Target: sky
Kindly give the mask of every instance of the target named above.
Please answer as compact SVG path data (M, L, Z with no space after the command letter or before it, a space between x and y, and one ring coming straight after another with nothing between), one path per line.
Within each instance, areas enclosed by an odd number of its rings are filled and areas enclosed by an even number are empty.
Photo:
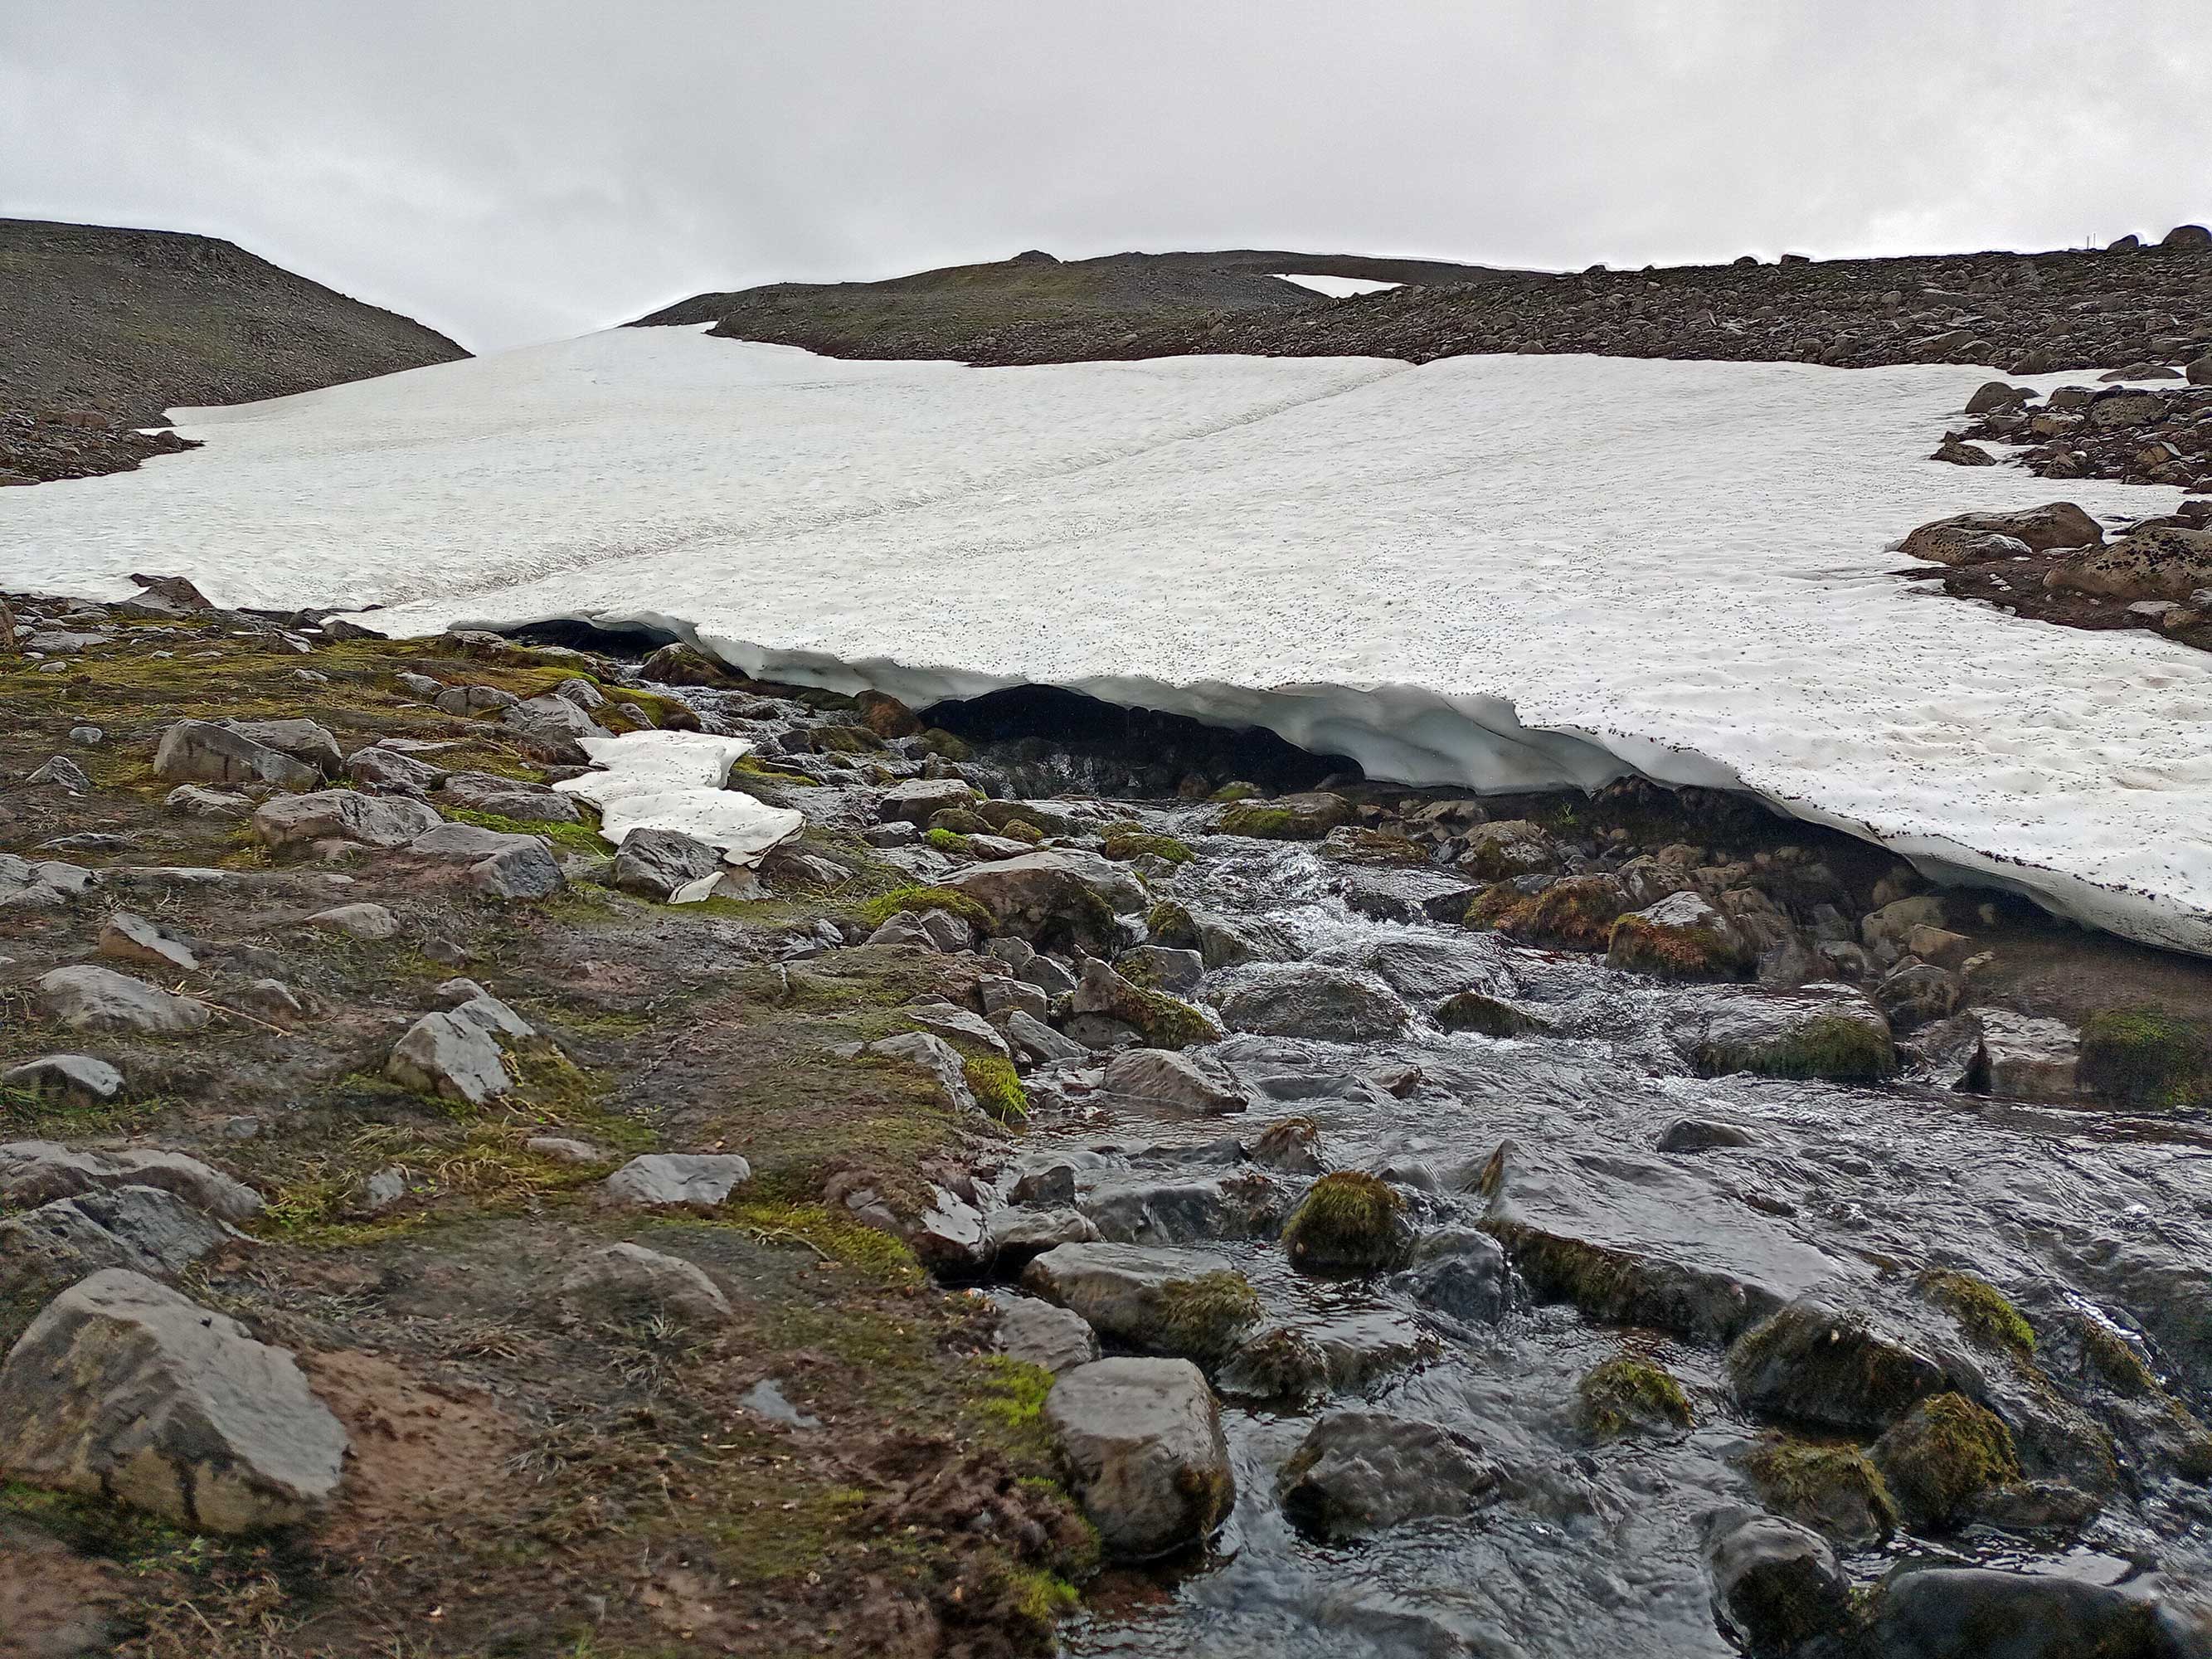
M0 215L163 228L216 234L344 292L422 319L479 351L589 331L696 292L781 280L862 280L1043 248L1065 258L1135 249L1257 246L1417 255L1540 269L1709 261L1792 250L1820 256L2063 246L2212 218L2212 5L2147 0L1125 0L1091 7L1036 0L18 0L0 7Z

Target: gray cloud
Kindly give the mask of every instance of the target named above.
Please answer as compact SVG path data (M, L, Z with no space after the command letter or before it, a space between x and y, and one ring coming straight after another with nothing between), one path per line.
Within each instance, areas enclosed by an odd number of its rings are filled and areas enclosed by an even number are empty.
M1747 250L1837 255L2073 243L2212 215L2212 11L2094 0L1539 0L1484 5L1449 0L1126 0L1090 8L1013 0L817 0L773 5L566 0L299 0L183 6L168 0L76 0L0 12L0 212L216 233L337 288L423 319L480 350L600 326L704 287L878 276L1043 246L1066 257L1139 248L1284 245L1554 267L1724 258Z

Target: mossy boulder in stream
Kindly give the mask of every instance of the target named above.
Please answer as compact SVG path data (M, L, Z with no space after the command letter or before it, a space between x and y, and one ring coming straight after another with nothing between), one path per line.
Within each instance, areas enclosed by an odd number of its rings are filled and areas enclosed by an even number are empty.
M1746 1458L1743 1467L1767 1507L1849 1547L1876 1543L1893 1534L1898 1522L1896 1505L1881 1474L1856 1445L1847 1443L1819 1443L1779 1435L1762 1443Z
M2013 1438L2006 1425L1992 1413L1958 1393L1942 1393L1922 1402L1877 1439L1870 1453L1907 1524L1917 1528L1945 1528L1962 1522L1982 1495L2020 1478L2021 1468Z
M1875 1325L1863 1316L1809 1296L1796 1299L1741 1335L1728 1352L1728 1370L1740 1405L1757 1415L1850 1431L1877 1432L1949 1384L1946 1370L1938 1361Z
M1317 1275L1348 1277L1393 1270L1410 1259L1415 1231L1402 1196L1380 1178L1360 1171L1340 1171L1319 1178L1285 1224L1282 1241L1293 1266Z
M1284 795L1271 800L1240 799L1229 804L1216 820L1217 833L1278 841L1319 841L1351 819L1352 807L1342 797L1324 792Z
M2034 1331L2016 1307L1990 1284L1972 1273L1949 1270L1932 1270L1919 1275L1915 1286L1923 1297L1950 1312L1970 1338L1985 1347L2008 1352L2024 1361L2033 1356L2037 1346Z
M2212 1105L2212 1037L2201 1024L2150 1006L2106 1010L2091 1015L2081 1027L2076 1079L2084 1090L2117 1105L2139 1109L2178 1110Z
M1689 1401L1679 1382L1662 1366L1632 1355L1621 1355L1601 1364L1583 1376L1577 1389L1577 1421L1595 1439L1607 1440L1640 1433L1668 1433L1688 1428L1693 1420Z

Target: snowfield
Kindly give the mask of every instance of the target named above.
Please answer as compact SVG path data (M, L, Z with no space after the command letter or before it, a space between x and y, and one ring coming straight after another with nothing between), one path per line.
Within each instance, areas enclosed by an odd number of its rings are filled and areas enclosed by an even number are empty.
M1328 297L1337 298L1357 296L1394 289L1401 284L1385 281L1313 274L1278 273L1277 278Z
M848 690L874 685L916 704L1019 682L1045 682L1228 724L1257 723L1394 780L1498 788L1650 777L1749 788L1790 813L1881 840L1938 877L1996 883L2143 941L2212 951L2212 659L2143 633L2065 630L1940 597L1893 574L1897 538L1942 514L2072 498L2094 513L2165 511L2177 491L2039 480L2014 468L1962 469L1922 459L1985 371L1964 366L1879 369L1546 356L1442 360L1196 358L983 370L939 363L838 362L664 328L619 331L251 405L179 412L182 429L208 447L126 474L0 492L0 586L120 596L131 570L187 574L220 603L276 607L386 605L372 621L396 633L565 617L649 626L694 640L752 673Z

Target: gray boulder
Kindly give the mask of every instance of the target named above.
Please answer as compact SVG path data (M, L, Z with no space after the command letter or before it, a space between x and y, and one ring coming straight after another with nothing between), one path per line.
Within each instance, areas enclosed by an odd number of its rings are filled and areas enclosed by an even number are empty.
M535 844L509 848L494 854L471 865L462 879L467 885L495 899L535 901L549 897L565 888L568 880L561 866L546 847Z
M972 1111L979 1109L966 1079L963 1062L959 1053L940 1036L925 1030L899 1034L867 1045L863 1053L919 1066L935 1078L951 1103L959 1110Z
M257 809L251 821L254 837L272 848L335 838L383 849L404 846L441 822L438 813L429 806L404 798L369 796L353 790L328 790L271 799Z
M435 693L433 704L441 712L463 716L476 715L516 706L520 700L512 694L498 688L483 685L464 685L448 688Z
M1100 1243L1060 1245L1034 1258L1021 1275L1023 1288L1080 1314L1103 1338L1147 1352L1211 1361L1228 1353L1259 1322L1261 1304L1248 1282L1222 1257L1192 1250Z
M175 815L215 821L243 821L252 816L255 803L246 797L188 783L178 787L164 798L164 809Z
M1913 1344L1881 1328L1862 1313L1843 1310L1817 1297L1802 1297L1777 1311L1736 1339L1728 1355L1728 1372L1739 1404L1757 1415L1851 1432L1879 1434L1921 1401L1944 1390L1951 1382L1944 1362Z
M33 1094L53 1096L78 1105L102 1105L118 1097L124 1085L124 1075L112 1064L92 1056L72 1054L46 1054L0 1072L0 1085Z
M485 1026L454 1012L441 1011L424 1015L404 1036L386 1060L386 1074L402 1087L478 1107L510 1091L514 1085L499 1044Z
M83 964L51 969L37 981L43 1010L73 1030L158 1036L189 1035L206 1028L212 1016L210 1008L196 1000L172 994L106 969Z
M665 902L680 889L717 872L724 865L720 853L708 843L680 832L663 829L641 828L632 830L622 842L615 860L611 884L618 890Z
M1404 1004L1382 983L1364 975L1309 963L1255 969L1255 979L1229 994L1221 1004L1222 1017L1232 1029L1254 1034L1352 1042L1376 1040L1397 1034L1410 1018Z
M336 1493L349 1441L342 1426L309 1389L289 1352L254 1341L242 1326L138 1273L112 1268L95 1273L63 1293L36 1319L0 1367L0 1465L25 1482L107 1498L195 1529L227 1534L252 1533L311 1520Z
M1224 1522L1235 1504L1235 1482L1217 1402L1197 1367L1179 1360L1115 1358L1081 1365L1061 1374L1047 1399L1043 1414L1059 1441L1075 1494L1109 1558L1127 1562L1151 1559L1203 1541Z
M1495 1488L1499 1475L1471 1441L1435 1425L1366 1408L1334 1411L1316 1424L1281 1470L1278 1492L1285 1513L1301 1529L1328 1540L1364 1536L1412 1520L1464 1514Z
M552 789L497 775L477 773L454 773L445 777L441 792L446 802L459 808L526 823L580 823L582 816L574 798Z
M1984 1569L1932 1566L1893 1573L1884 1589L1873 1628L1875 1650L1887 1659L2202 1659L2212 1648L2201 1613L2193 1619L2177 1606L2164 1605L2154 1577L2109 1585L2056 1573L2031 1575Z
M1089 1053L1083 1045L1054 1030L1027 1011L1017 1008L1006 1012L1000 1022L1000 1030L1018 1059L1040 1065L1052 1065L1082 1060Z
M363 902L336 907L308 916L307 925L324 932L341 934L368 942L385 942L397 937L401 928L398 917L382 904Z
M898 1012L923 1031L939 1037L959 1051L1010 1058L1010 1050L1003 1037L980 1015L950 1003L939 1001L908 1004Z
M1854 987L1815 983L1788 994L1717 988L1680 1001L1671 1017L1669 1036L1696 1071L1707 1077L1745 1071L1773 1077L1875 1082L1894 1074L1899 1063L1887 1022L1876 1005Z
M168 1192L149 1186L126 1185L58 1199L0 1219L0 1297L41 1301L100 1270L122 1268L160 1279L172 1278L237 1236L228 1225Z
M154 776L164 781L200 783L262 783L291 790L311 790L321 781L318 769L242 732L213 722L187 719L167 726L158 744L153 763Z
M561 1281L558 1295L563 1310L571 1316L621 1323L645 1316L661 1316L687 1325L708 1327L724 1322L732 1316L730 1303L705 1272L692 1263L629 1243L622 1243L588 1253Z
M1129 870L1094 854L1071 848L1057 848L981 864L945 878L943 884L980 902L994 917L994 932L1016 934L1043 949L1078 950L1109 957L1119 950L1124 931L1115 918L1144 908L1146 893Z
M250 722L226 720L221 724L234 733L288 756L328 778L340 775L344 760L334 735L328 729L310 720L297 718Z
M74 1151L56 1142L33 1140L0 1144L0 1202L23 1206L129 1186L151 1187L170 1193L197 1209L229 1222L244 1222L258 1214L265 1206L258 1193L237 1180L188 1155L159 1149L131 1149L112 1153Z
M726 1201L732 1191L750 1180L752 1173L747 1159L734 1154L647 1154L633 1158L601 1182L601 1194L610 1202L632 1206L648 1207L693 1205L716 1206Z
M1158 1048L1139 1048L1121 1052L1107 1064L1097 1090L1104 1102L1119 1110L1165 1116L1210 1116L1241 1113L1249 1109L1253 1098L1226 1065L1213 1058Z
M1023 1297L1002 1309L996 1334L998 1349L1012 1359L1040 1366L1056 1374L1100 1358L1098 1335L1078 1313L1034 1298Z
M972 788L959 779L914 778L900 783L887 791L879 805L879 816L884 822L903 822L924 828L936 811L973 807L977 799Z
M370 745L356 750L346 762L346 775L359 787L381 792L408 793L426 793L438 788L447 775L442 769L398 750L380 745Z

